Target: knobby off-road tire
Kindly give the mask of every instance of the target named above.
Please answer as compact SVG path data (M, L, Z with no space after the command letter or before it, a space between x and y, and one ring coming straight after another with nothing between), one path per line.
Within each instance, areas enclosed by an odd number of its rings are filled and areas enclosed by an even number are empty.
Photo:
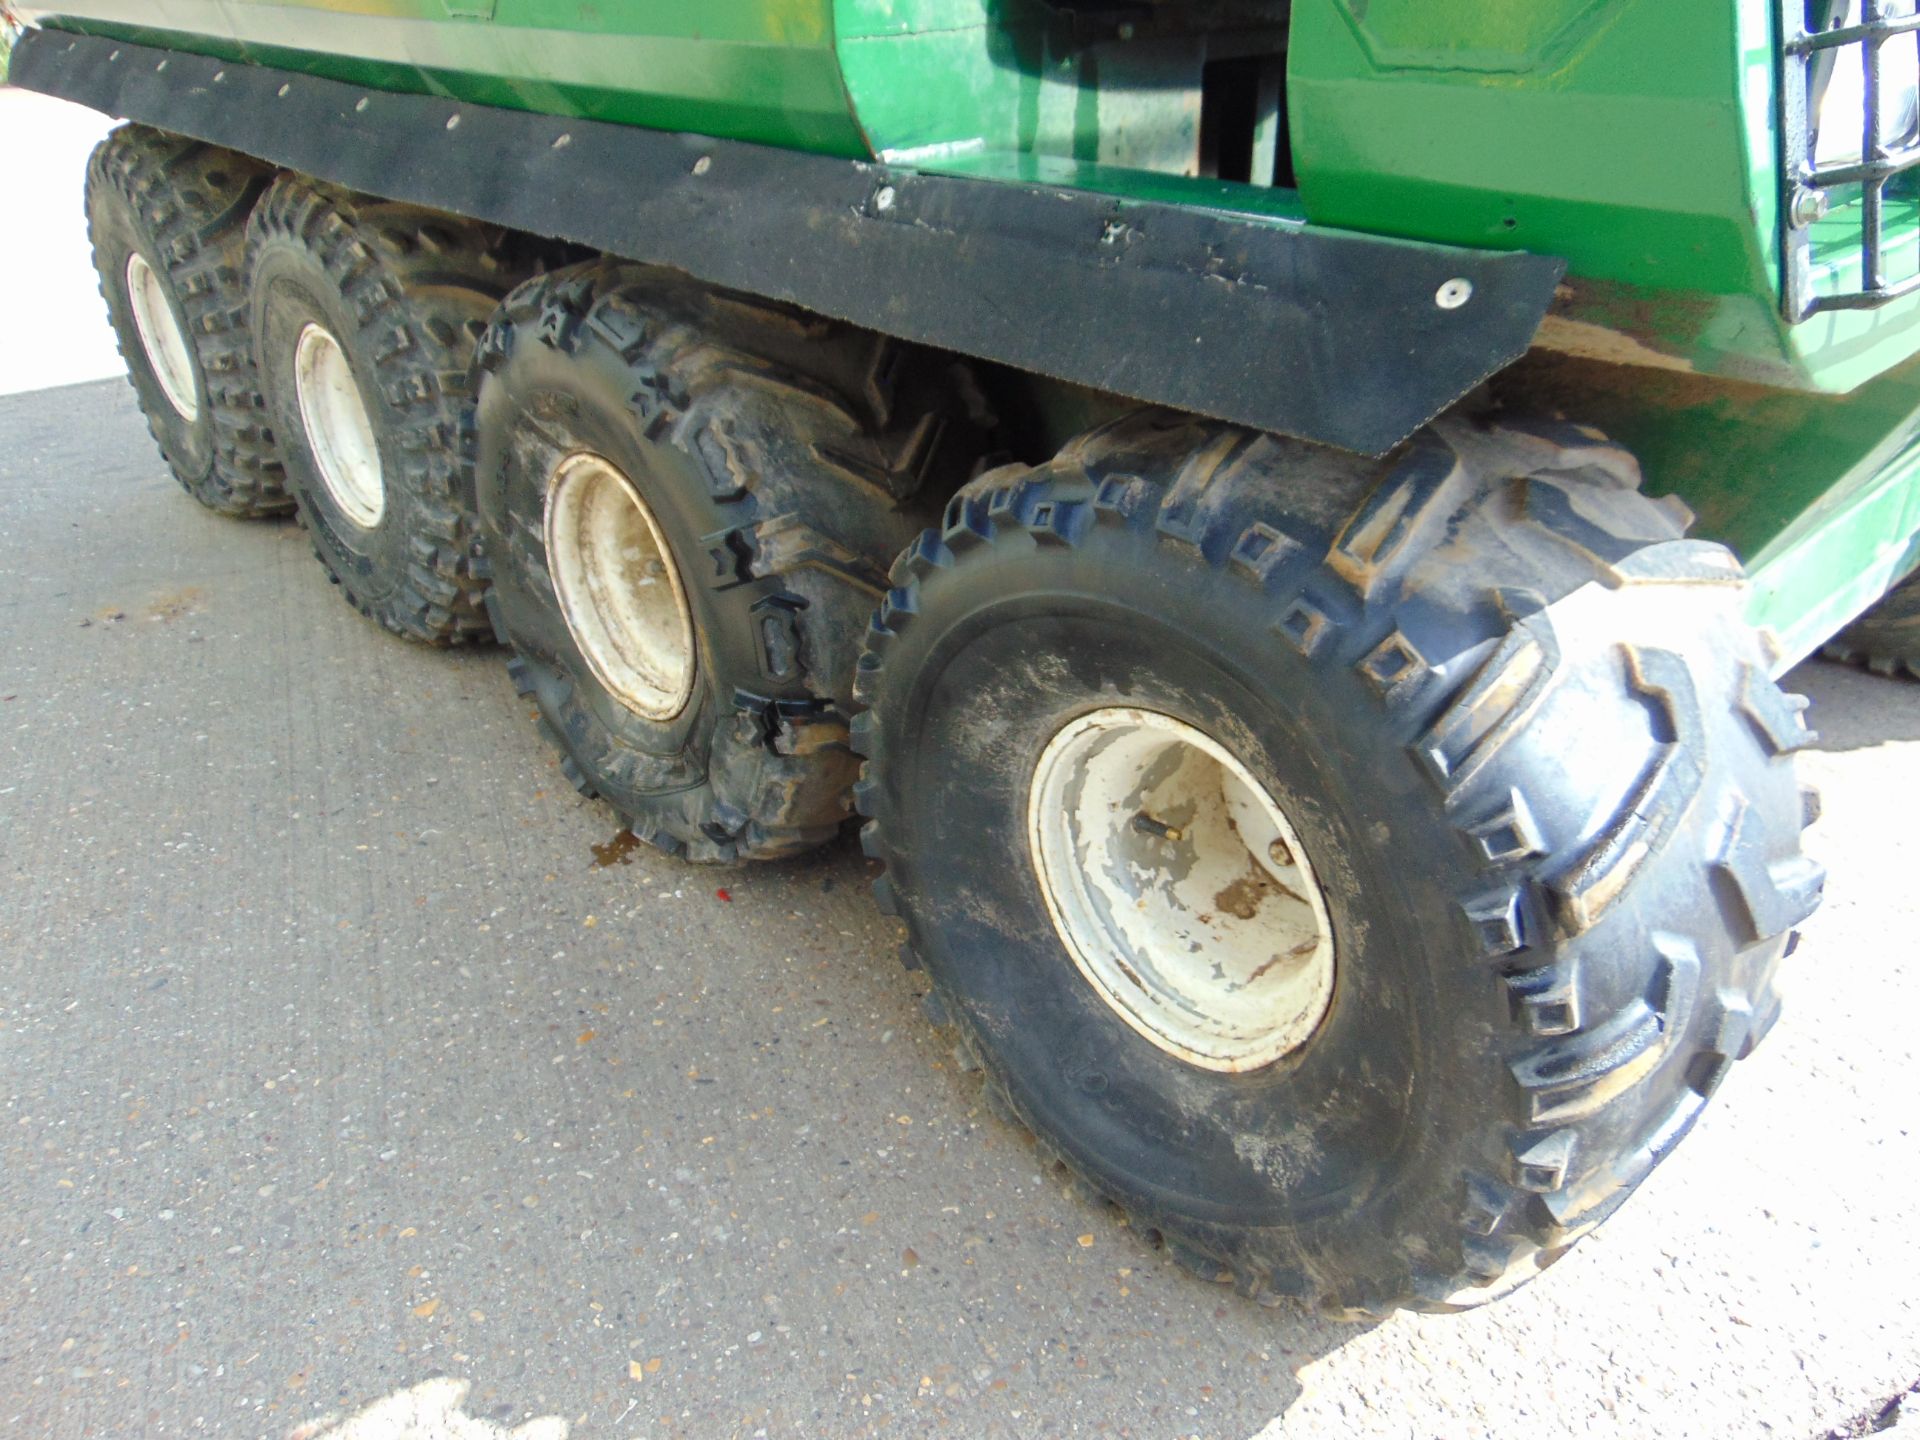
M1920 679L1920 575L1899 584L1864 615L1822 648L1828 658L1865 666L1876 674Z
M1439 424L1414 438L1374 483L1366 463L1285 441L1145 411L1088 435L1043 468L982 476L898 562L862 660L854 745L869 758L857 796L883 908L903 918L937 1004L985 1071L990 1098L1191 1267L1266 1302L1293 1295L1340 1315L1470 1306L1524 1280L1609 1214L1687 1130L1725 1073L1774 1022L1773 970L1822 883L1797 846L1806 807L1788 756L1810 738L1741 613L1743 577L1725 549L1682 539L1683 517L1640 495L1633 459L1585 430ZM1085 713L1117 705L1175 718L1223 744L1287 813L1323 890L1336 958L1331 1000L1312 1035L1281 1060L1239 1074L1202 1068L1143 1038L1079 973L1051 919L1028 840L1030 785L1043 750Z
M251 313L263 386L285 459L288 485L323 567L355 608L400 636L443 646L491 636L472 553L475 531L471 460L471 364L476 343L499 300L539 266L529 242L509 232L413 207L348 194L295 176L283 176L262 198L248 231Z
M936 511L913 500L925 488L944 496L966 472L975 421L965 372L846 327L729 297L644 267L600 262L533 281L509 299L481 351L479 497L495 630L517 652L510 669L579 791L607 800L642 840L697 862L726 862L793 855L833 836L852 810L847 796L858 765L846 744L845 708L867 618L885 590L887 563ZM620 476L653 518L684 600L690 652L681 689L642 714L596 667L562 605L548 533L549 496L582 461ZM666 573L634 581L665 586Z
M87 178L86 203L94 257L118 346L154 439L180 485L202 505L232 517L282 515L291 508L259 389L247 327L244 269L246 220L273 172L245 156L138 125L122 125L93 151Z

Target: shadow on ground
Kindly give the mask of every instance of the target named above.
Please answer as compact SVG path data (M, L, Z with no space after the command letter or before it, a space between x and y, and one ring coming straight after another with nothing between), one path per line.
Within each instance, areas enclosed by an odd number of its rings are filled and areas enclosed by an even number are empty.
M1920 740L1920 681L1879 677L1857 666L1816 659L1796 668L1783 682L1790 691L1806 695L1811 703L1805 719L1819 733L1818 749L1830 752L1844 752Z

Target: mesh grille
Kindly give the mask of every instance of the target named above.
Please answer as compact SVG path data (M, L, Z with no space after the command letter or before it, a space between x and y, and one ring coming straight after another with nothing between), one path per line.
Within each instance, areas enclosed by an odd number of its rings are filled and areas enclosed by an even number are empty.
M1783 303L1788 320L1799 321L1826 310L1876 308L1920 290L1920 250L1912 183L1899 178L1920 165L1920 114L1913 103L1920 78L1920 17L1914 0L1783 0L1781 15L1780 133L1782 142Z

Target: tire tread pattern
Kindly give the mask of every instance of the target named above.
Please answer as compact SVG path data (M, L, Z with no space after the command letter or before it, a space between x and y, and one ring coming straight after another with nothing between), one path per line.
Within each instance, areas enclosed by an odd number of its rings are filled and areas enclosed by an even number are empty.
M640 840L696 863L727 864L797 855L834 837L852 812L849 793L859 767L847 739L847 695L863 617L886 590L886 562L923 521L900 504L954 455L939 409L911 407L891 386L892 343L876 340L872 372L846 370L846 328L621 262L598 260L536 279L512 294L484 339L478 364L499 371L518 345L536 343L573 356L598 348L628 367L643 434L695 458L725 525L707 539L711 583L754 587L764 694L738 688L714 728L704 769L682 758L679 780L658 774L662 758L631 748L587 717L567 678L522 652L511 664L516 686L542 708L541 732L560 754L563 772L581 795L615 802ZM521 524L489 562L544 577L544 539ZM678 783L677 794L651 799L645 815L619 803L617 786L663 792ZM493 624L501 641L525 648L497 604ZM785 456L802 455L796 474L766 458L776 442Z
M1821 651L1828 658L1861 666L1881 676L1920 679L1920 574L1899 583L1866 614L1835 636Z
M1292 1295L1336 1316L1466 1308L1525 1281L1608 1215L1685 1133L1732 1060L1748 1054L1778 1010L1771 974L1820 896L1821 870L1797 851L1802 812L1750 804L1741 792L1808 742L1797 698L1780 695L1760 665L1760 641L1737 620L1743 576L1727 551L1681 538L1688 515L1640 496L1636 462L1597 433L1566 425L1486 427L1445 420L1413 440L1327 545L1264 521L1224 535L1206 523L1208 482L1275 440L1207 446L1181 418L1143 411L1076 440L1049 466L984 475L952 501L940 531L926 534L900 558L868 636L857 699L871 705L890 651L917 614L920 587L979 547L1069 542L1081 522L1154 527L1245 582L1268 604L1278 636L1320 664L1355 667L1405 726L1410 753L1441 791L1456 828L1483 859L1488 888L1462 903L1463 948L1503 975L1512 998L1505 1170L1463 1177L1458 1270L1435 1265L1431 1245L1416 1245L1392 1289L1348 1289L1338 1275L1265 1267L1256 1254L1110 1193L1139 1227L1164 1235L1182 1263L1270 1304ZM1503 778L1503 758L1557 685L1606 682L1648 715L1649 748L1636 780L1573 837L1549 837L1522 787ZM1479 597L1493 618L1476 649L1437 665L1395 623L1395 613L1424 589L1485 586L1484 569L1448 548L1469 511L1486 518L1501 545L1562 561L1566 606L1524 589ZM1706 668L1724 648L1753 652L1720 693L1702 692L1681 655L1583 634L1575 602L1639 588ZM1631 1000L1593 982L1609 964L1607 920L1691 872L1685 893L1710 896L1708 917L1685 911L1656 926ZM887 863L891 850L874 802L888 758L872 711L856 716L850 739L866 761L859 802L866 854ZM1035 1130L964 1018L957 1039L998 1107ZM1688 921L1723 927L1733 954L1710 985L1694 945L1679 934ZM1700 771L1707 707L1724 702L1725 774ZM875 887L918 944L912 902L883 874ZM1170 482L1139 474L1155 428L1164 431ZM1071 1169L1070 1158L1035 1129L1040 1148Z
M100 190L111 190L133 209L161 249L169 281L181 300L187 330L205 378L213 440L212 460L203 474L189 474L156 415L148 415L149 429L181 486L199 502L218 513L241 518L277 517L293 509L261 394L246 322L245 253L247 218L272 173L247 156L135 124L116 127L91 155L87 178L89 209ZM116 339L130 374L145 358L133 351L124 327L116 324ZM116 314L119 308L95 242L103 298Z
M353 607L402 637L444 646L492 638L484 604L486 579L474 560L477 525L472 494L473 417L471 367L476 346L498 301L537 263L514 233L398 203L357 196L289 174L269 188L254 214L249 236L256 247L278 238L302 246L317 257L375 341L378 370L371 380L404 418L399 438L404 474L387 480L417 498L415 531L408 536L404 583L396 594L377 604L315 544L315 553Z

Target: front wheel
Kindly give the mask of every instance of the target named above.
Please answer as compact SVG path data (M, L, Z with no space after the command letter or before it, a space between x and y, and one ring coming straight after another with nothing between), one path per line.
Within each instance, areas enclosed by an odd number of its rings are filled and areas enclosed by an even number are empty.
M1742 576L1724 549L1682 539L1678 517L1640 495L1629 456L1571 427L1489 429L1451 423L1422 434L1377 481L1358 460L1148 411L1083 438L1045 468L983 476L901 560L864 660L855 742L870 758L858 795L881 888L990 1085L1050 1149L1196 1268L1263 1300L1295 1295L1339 1314L1468 1306L1528 1277L1605 1217L1687 1129L1731 1063L1757 1043L1777 1011L1770 981L1790 929L1817 901L1820 874L1797 849L1803 807L1787 755L1808 737L1741 616Z

